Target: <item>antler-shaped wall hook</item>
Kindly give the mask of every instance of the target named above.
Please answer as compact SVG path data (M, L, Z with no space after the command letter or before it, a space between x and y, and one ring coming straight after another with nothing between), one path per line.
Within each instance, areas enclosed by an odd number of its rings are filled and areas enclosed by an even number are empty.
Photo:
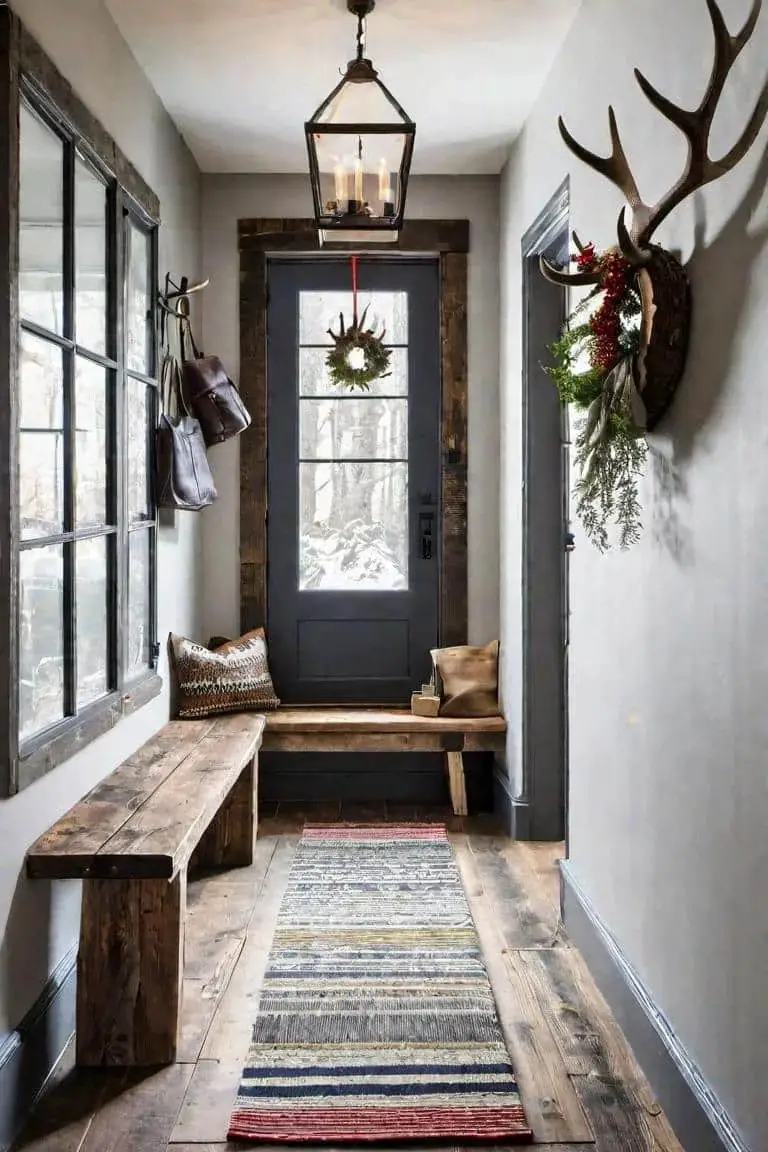
M697 109L690 111L677 106L655 88L637 68L634 74L642 91L654 107L683 133L688 143L688 157L680 178L653 207L643 202L623 146L613 108L609 108L609 125L612 148L609 156L596 155L577 141L559 118L560 134L572 154L620 188L629 208L631 224L627 225L623 208L617 223L618 247L635 272L642 305L641 338L633 369L635 382L646 406L648 431L665 415L684 370L688 347L691 299L687 275L677 259L651 240L658 227L679 204L697 190L726 174L743 158L756 139L768 113L768 79L764 85L753 112L739 140L719 161L708 155L711 128L724 87L734 63L753 34L762 6L762 0L755 0L748 19L738 35L731 36L716 0L706 0L714 31L715 49L713 69L704 97ZM547 278L561 285L597 285L601 281L600 267L573 273L555 267L542 257L541 270Z

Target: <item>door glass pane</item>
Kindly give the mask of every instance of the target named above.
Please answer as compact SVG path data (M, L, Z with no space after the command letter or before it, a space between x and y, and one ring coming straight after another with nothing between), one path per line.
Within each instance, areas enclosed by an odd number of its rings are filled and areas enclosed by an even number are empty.
M127 414L126 422L128 443L127 454L127 478L129 519L132 523L149 517L148 496L147 448L148 436L148 386L143 382L130 378L126 378Z
M77 703L80 708L104 695L107 690L107 554L108 541L106 537L98 537L77 542L76 547L77 668Z
M58 136L22 102L20 118L19 237L19 303L21 317L59 334L63 333L63 144Z
M396 399L372 399L301 399L300 404L300 454L302 459L329 459L333 460L366 459L403 459L407 457L407 428L408 424L407 401Z
M301 397L326 396L337 397L347 395L344 389L331 380L325 362L328 349L311 347L299 349L299 369L300 393ZM389 375L372 382L366 396L406 396L408 392L408 352L406 347L391 348L390 370Z
M327 345L333 343L328 329L339 332L339 314L343 313L345 325L351 323L353 302L351 291L299 292L299 343L303 345ZM383 324L386 330L386 343L406 344L408 340L408 296L406 292L365 291L359 290L358 295L358 312L360 316L367 305L366 327L374 326L378 332Z
M78 356L76 366L76 518L78 528L100 526L106 522L107 504L107 390L113 373Z
M21 539L28 539L59 534L63 529L64 487L64 438L62 426L63 394L62 352L57 346L23 332L21 337L19 382L20 396L19 491Z
M20 653L19 716L21 741L64 719L63 608L63 546L58 545L24 550L20 554Z
M304 462L299 464L300 536L299 586L301 590L405 590L408 586L408 465L402 462L357 463L353 462L322 463Z
M125 652L126 675L129 679L147 669L149 663L150 549L150 531L145 529L129 533L129 554L128 607L129 621Z
M107 277L106 241L108 200L106 186L78 156L75 171L75 224L76 298L75 302L76 320L76 338L79 345L98 354L106 355Z
M128 253L126 299L126 341L127 367L131 370L147 374L151 371L150 318L151 292L150 288L151 248L151 236L139 229L133 222L129 220L128 231Z

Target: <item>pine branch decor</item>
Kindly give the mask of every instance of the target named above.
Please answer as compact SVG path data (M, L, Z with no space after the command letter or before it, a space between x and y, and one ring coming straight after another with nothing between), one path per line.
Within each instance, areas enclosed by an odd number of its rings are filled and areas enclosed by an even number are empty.
M575 440L575 462L581 474L576 486L576 511L590 540L601 552L610 548L609 526L613 521L618 527L620 548L627 548L641 537L642 525L638 486L647 455L643 406L634 382L634 362L640 342L639 320L643 306L632 267L616 249L598 256L592 244L579 247L579 253L573 259L581 272L599 273L598 283L568 318L562 336L550 348L555 363L546 369L556 384L562 405L572 405L584 414ZM588 318L587 310L600 293L603 300Z

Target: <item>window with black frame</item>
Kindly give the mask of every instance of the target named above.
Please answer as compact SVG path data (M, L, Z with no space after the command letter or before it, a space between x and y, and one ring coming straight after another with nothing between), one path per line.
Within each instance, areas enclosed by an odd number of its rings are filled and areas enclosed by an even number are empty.
M157 230L94 155L49 108L26 96L20 111L19 243L18 492L19 584L18 588L19 742L22 757L97 711L113 693L121 693L150 674L155 662L155 573L156 525L150 485L150 454L156 407L155 291Z

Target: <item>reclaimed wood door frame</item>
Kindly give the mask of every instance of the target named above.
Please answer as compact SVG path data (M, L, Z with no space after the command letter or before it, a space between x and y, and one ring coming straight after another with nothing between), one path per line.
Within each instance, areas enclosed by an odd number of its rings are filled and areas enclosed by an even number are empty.
M466 644L468 623L467 509L467 424L468 402L467 281L469 242L469 220L417 220L406 222L397 245L365 250L366 254L391 257L392 252L433 256L439 261L440 281L442 407L441 426L441 506L442 562L440 576L440 645ZM313 219L239 219L238 224L240 263L240 391L254 423L240 440L240 609L242 633L265 624L267 617L267 286L268 260L271 253L311 254L319 252L317 232Z

